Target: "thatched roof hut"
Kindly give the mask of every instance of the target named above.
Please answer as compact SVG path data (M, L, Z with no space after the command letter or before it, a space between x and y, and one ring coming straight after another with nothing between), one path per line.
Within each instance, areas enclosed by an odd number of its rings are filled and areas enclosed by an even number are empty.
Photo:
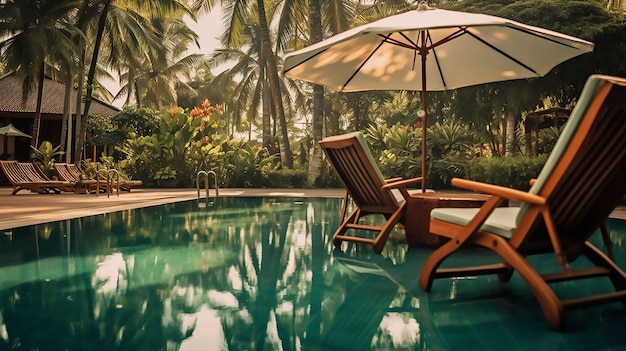
M31 135L35 118L37 95L36 89L29 94L25 102L23 101L22 82L11 72L0 77L0 127L11 123L19 129ZM46 77L44 84L41 111L40 141L47 140L56 145L60 144L61 125L63 114L65 91L65 84ZM112 116L120 112L119 108L94 98L90 107L89 114L93 116L99 115L106 116ZM23 158L28 156L30 140L21 140L17 139L5 150L0 150L0 154L11 154L15 158ZM72 115L75 116L76 89L73 88L70 107ZM0 149L4 143L0 141Z

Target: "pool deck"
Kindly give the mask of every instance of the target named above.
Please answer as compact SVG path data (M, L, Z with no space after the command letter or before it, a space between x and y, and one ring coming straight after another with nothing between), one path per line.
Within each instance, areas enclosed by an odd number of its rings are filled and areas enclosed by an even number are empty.
M39 194L23 191L15 195L11 195L12 187L0 187L0 230L8 229L36 224L100 214L129 209L152 206L167 203L197 199L197 189L156 189L144 188L134 189L130 192L120 192L119 197L115 194L109 197L105 195L63 193L59 194ZM219 196L281 196L304 197L342 197L346 192L342 189L267 189L245 188L223 188L219 190ZM611 217L626 219L626 206L621 205L614 210ZM214 194L211 188L210 195Z
M119 197L115 193L109 197L104 194L76 194L72 193L48 194L38 194L24 190L15 195L11 195L12 187L0 187L0 230L87 216L181 201L197 199L198 194L196 189L181 188L169 189L156 189L144 188L134 189L129 192L120 192ZM282 196L305 197L343 197L346 192L342 189L264 189L222 188L218 190L220 196ZM210 189L210 195L214 196L214 189ZM205 196L203 188L201 195Z

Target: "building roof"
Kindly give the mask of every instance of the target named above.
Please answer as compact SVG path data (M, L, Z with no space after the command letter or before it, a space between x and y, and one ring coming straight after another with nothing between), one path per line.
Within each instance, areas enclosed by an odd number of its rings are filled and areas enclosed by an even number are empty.
M22 103L22 83L12 72L0 77L0 112L33 113L36 111L36 105L37 95L36 90L29 94L25 104ZM44 82L44 89L41 110L42 114L55 114L62 115L63 113L65 90L65 84L46 78ZM90 107L89 114L95 116L95 115L110 116L115 115L121 111L119 108L94 98ZM76 89L72 90L72 113L74 113L76 97Z

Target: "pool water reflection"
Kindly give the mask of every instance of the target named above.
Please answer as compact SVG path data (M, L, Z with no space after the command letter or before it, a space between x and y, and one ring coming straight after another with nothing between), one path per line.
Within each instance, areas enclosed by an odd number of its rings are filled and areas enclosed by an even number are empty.
M503 285L489 277L437 282L429 295L417 288L417 275L429 249L408 248L400 231L393 233L382 254L376 256L369 247L351 244L336 250L329 241L338 224L341 200L314 198L234 198L220 198L211 206L204 207L191 201L0 231L0 349L17 350L411 350L508 349L531 350L544 349L565 350L626 349L626 340L621 333L626 327L626 310L618 303L568 313L568 332L550 332L532 295L518 277ZM613 219L609 224L618 264L624 267L626 224ZM476 250L459 256L458 260L492 259L486 251ZM596 283L563 286L563 292L598 288ZM552 265L553 257L537 263Z

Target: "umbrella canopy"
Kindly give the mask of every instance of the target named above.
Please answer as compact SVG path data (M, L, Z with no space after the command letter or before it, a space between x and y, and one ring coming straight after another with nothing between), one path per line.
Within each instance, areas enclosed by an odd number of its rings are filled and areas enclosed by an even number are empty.
M4 135L3 151L6 155L8 152L8 137L21 137L32 138L31 136L23 132L16 128L11 123L1 128L0 129L0 135Z
M410 90L421 91L422 110L418 115L422 120L422 190L426 185L426 128L427 122L426 91L439 91L492 82L543 76L560 63L574 57L593 50L593 43L545 29L527 25L503 18L487 15L435 9L422 2L417 9L382 19L347 31L305 48L285 55L283 72L286 76L326 86L339 91L347 92L373 90Z
M31 138L31 136L23 132L16 128L15 128L11 123L6 126L0 128L0 135L2 135L8 137L8 136L21 137Z

